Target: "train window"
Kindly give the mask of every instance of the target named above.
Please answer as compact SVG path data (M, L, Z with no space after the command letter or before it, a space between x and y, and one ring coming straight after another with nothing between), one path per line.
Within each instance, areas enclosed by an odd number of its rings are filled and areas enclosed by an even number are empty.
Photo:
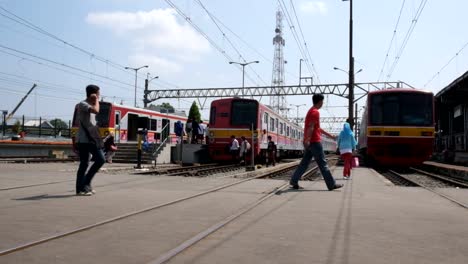
M274 120L274 118L270 118L270 129L271 131L275 131Z
M264 122L267 123L268 123L268 119L269 117L268 113L265 112L264 117Z
M432 101L433 99L432 94L406 93L393 93L389 94L379 94L373 95L370 99L370 118L369 123L373 125L388 125L421 126L430 126L433 122L433 105Z
M275 121L276 127L277 129L279 125L279 121L277 117L276 119L276 123Z
M96 116L96 118L97 126L102 127L109 127L109 123L111 106L109 103L100 103L100 108L99 112Z
M285 133L283 132L284 130L284 124L282 123L280 123L280 134L281 134Z
M289 138L290 134L290 128L291 127L287 126L286 131L286 136L288 136Z
M119 111L115 111L115 125L118 126L120 125L120 120L121 112Z
M154 131L158 130L157 129L157 120L155 119L150 119L149 122L149 130Z
M216 107L211 107L210 112L210 121L209 121L211 125L214 125L216 120Z
M235 126L245 125L249 127L253 124L256 128L257 124L258 102L253 100L235 100L232 102L231 117L231 124Z

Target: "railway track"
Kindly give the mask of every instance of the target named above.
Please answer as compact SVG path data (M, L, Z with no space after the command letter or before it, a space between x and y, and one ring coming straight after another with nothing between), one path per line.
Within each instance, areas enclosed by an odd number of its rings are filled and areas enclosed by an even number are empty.
M436 174L430 172L415 168L411 167L410 169L414 171L428 176L442 181L457 187L464 188L468 188L468 182L460 179L458 178L452 177Z
M206 229L185 241L165 253L158 258L147 263L150 264L161 264L167 262L190 247L196 244L230 223L231 222L257 207L262 203L272 197L280 193L288 188L289 184L290 183L286 182L277 187L273 190L269 192L264 195L257 201L251 204L247 207L229 216ZM292 170L297 166L292 167L294 168L286 168L278 170L267 176L269 178L282 177L283 174ZM318 166L314 166L304 173L304 177L309 177L310 181L312 176L316 180L319 177L315 177L312 175L317 175Z
M450 185L443 181L434 179L427 175L416 171L410 174L406 174L390 170L389 173L391 173L397 177L403 178L406 181L410 182L416 186L421 187L446 199L468 210L468 204L467 204L445 194L438 190L438 188L449 187Z
M57 234L46 237L9 248L0 251L0 256L2 256L21 251L32 247L50 242L59 239L67 237L99 227L125 219L172 205L212 193L252 180L267 177L274 172L268 171L263 171L254 176L250 176L244 179L240 179L234 182L215 187L214 188L191 195L179 198L165 203L153 205L140 210L138 210L114 217L92 224L80 227ZM298 165L291 164L279 170L279 171L293 168ZM282 182L278 189L288 185L286 183Z

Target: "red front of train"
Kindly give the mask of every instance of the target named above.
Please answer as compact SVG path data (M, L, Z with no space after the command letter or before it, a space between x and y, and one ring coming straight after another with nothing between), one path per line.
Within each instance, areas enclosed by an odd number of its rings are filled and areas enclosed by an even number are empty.
M411 89L389 89L372 92L368 94L366 109L362 121L359 133L359 148L361 152L367 159L370 164L374 163L385 166L401 166L406 167L420 164L429 159L432 154L434 138L434 104L433 93L424 91Z
M270 108L261 104L256 100L239 98L228 98L212 101L210 112L209 135L209 153L212 160L217 161L230 161L234 160L229 151L230 142L233 135L240 143L240 139L243 135L251 145L253 151L255 162L264 161L268 143L267 139L270 135L277 147L276 158L285 157L296 156L301 154L303 150L302 142L303 134L302 128L276 113ZM247 154L247 162L251 162L252 152Z
M212 160L219 161L231 161L232 157L228 150L231 143L231 136L235 136L238 141L243 135L251 145L255 156L259 156L259 147L257 137L252 144L252 136L258 137L258 112L259 104L256 100L233 98L223 99L212 101L210 112L209 135L209 153ZM249 155L246 160L250 161L251 157ZM254 129L252 131L252 125Z

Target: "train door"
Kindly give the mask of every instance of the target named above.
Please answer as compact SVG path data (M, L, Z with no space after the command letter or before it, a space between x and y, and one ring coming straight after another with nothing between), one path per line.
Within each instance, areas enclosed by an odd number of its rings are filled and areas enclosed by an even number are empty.
M138 115L129 113L128 116L128 120L127 137L127 141L136 141L137 139L138 120Z
M114 130L114 137L116 142L120 142L120 126L121 112L119 111L115 111L114 116L115 123Z
M267 139L269 128L268 123L269 119L269 115L266 111L264 114L264 117L262 121L262 143L267 143Z
M161 136L160 140L163 141L167 138L169 137L170 133L170 126L171 128L170 120L168 119L162 119L162 125Z

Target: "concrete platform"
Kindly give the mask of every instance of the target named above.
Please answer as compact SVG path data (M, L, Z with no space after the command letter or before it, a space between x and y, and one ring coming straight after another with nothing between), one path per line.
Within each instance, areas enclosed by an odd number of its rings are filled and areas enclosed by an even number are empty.
M468 211L424 189L413 187L396 187L372 170L365 168L354 169L352 181L341 180L342 168L337 166L333 173L339 181L345 183L345 188L331 192L327 191L324 182L301 182L304 190L289 190L282 192L171 260L170 263L459 263L468 263ZM233 178L196 178L132 175L123 170L124 165L97 174L93 185L98 193L90 197L74 197L74 182L77 164L56 164L0 164L0 189L29 184L56 182L52 184L0 191L0 251L19 245L127 213L210 189L237 180ZM0 263L148 263L200 232L256 201L266 193L285 182L277 180L254 180L210 194L132 217L1 257ZM468 203L468 189L448 189L444 192Z

